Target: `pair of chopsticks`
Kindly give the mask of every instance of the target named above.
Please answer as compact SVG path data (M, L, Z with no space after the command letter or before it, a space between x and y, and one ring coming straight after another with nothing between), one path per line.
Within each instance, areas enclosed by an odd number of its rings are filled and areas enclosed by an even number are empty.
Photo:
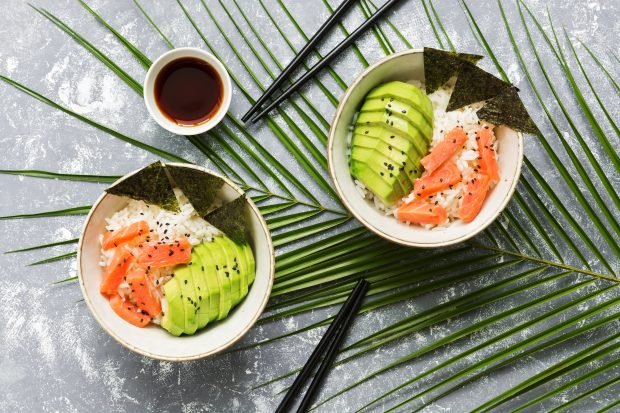
M353 32L333 49L320 61L307 72L292 84L262 110L253 117L252 117L271 96L274 92L291 73L296 69L299 64L312 50L320 40L331 28L339 19L340 16L352 5L355 0L344 0L343 2L330 17L321 27L292 61L288 65L250 109L241 119L245 122L249 121L254 123L300 88L305 82L330 63L331 61L370 27L392 6L401 0L389 0Z
M339 348L361 304L370 285L370 283L365 280L361 278L345 302L334 320L311 355L278 407L276 413L288 412L288 409L293 400L309 377L324 353L325 356L314 378L308 388L296 412L304 412L309 408L318 389L323 379L326 375L336 356Z

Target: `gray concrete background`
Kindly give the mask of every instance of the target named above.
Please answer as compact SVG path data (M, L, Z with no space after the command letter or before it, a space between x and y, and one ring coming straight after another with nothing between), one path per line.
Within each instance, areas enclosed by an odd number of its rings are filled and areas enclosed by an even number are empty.
M0 321L0 411L24 412L141 411L181 411L194 413L208 411L270 412L276 407L283 383L253 391L250 387L302 365L324 330L315 330L255 349L182 364L156 362L129 352L105 334L89 314L76 283L50 287L52 281L76 274L74 259L41 266L27 267L30 262L72 250L72 246L31 253L0 255L0 302L4 311ZM0 12L0 72L42 93L77 112L141 140L206 165L206 161L184 138L171 136L150 120L141 99L95 58L20 1L2 0ZM120 175L154 160L154 156L120 141L44 105L6 85L0 83L0 154L0 169L41 169L70 173ZM596 51L612 74L618 74L618 64L608 53L618 53L620 2L616 0L545 1L533 0L528 3L549 28L544 13L548 5L558 26L565 25L572 39L579 38ZM32 179L0 175L0 215L36 212L91 204L103 189L103 185ZM580 342L568 342L564 347L524 361L491 377L473 383L431 407L428 411L464 411L579 348ZM495 1L469 1L479 23L514 83L522 88L524 99L538 124L547 134L552 132L525 80L505 33ZM44 6L75 28L141 82L145 72L125 49L73 0L38 0L34 4ZM79 236L82 216L47 219L1 221L0 251ZM323 394L327 395L418 345L487 314L481 312L416 335L333 372ZM167 48L129 0L93 0L88 3L153 60ZM392 387L460 349L457 344L398 369L323 406L323 411L354 411L361 401ZM447 288L416 300L366 314L357 321L351 336L359 337L402 317L403 312L420 309L480 286L489 279L473 279L469 282ZM200 40L173 0L144 1L143 5L176 46L203 46ZM419 1L409 0L388 15L414 46L437 45ZM473 52L480 51L457 0L434 2L458 50ZM187 5L206 34L255 97L260 93L219 35L198 1L186 0ZM250 15L276 55L286 62L293 56L255 1L242 0L238 3ZM314 32L329 14L320 0L285 2L308 35ZM246 344L289 331L325 317L326 312L316 312L255 328L242 342ZM619 113L618 96L581 47L577 49L615 120ZM557 66L549 60L548 67L559 91L578 123L586 125ZM300 177L306 176L262 126L252 131ZM363 69L350 51L337 60L336 68L347 83ZM580 404L580 411L594 410L616 399L618 387L611 387ZM274 0L266 1L298 48L304 43ZM374 38L367 34L358 44L370 63L383 55ZM514 2L506 1L508 15L522 47L528 48ZM542 171L548 163L536 143L528 139L526 153ZM217 2L208 0L232 40L242 43ZM306 91L329 120L334 112L315 87ZM593 152L609 172L613 185L619 185L620 179L597 145ZM265 85L269 78L245 47L240 48ZM236 92L231 109L237 114L243 113L248 103ZM356 27L363 20L358 9L345 20L348 28ZM548 89L540 88L554 115L561 114ZM526 58L539 84L544 82L529 50ZM341 38L336 32L323 47L327 51ZM565 123L560 125L571 143L574 139ZM547 177L553 186L559 180L552 172ZM519 296L502 306L519 305ZM403 47L394 34L387 31L398 47ZM583 127L587 141L593 140L587 127ZM619 372L611 369L604 377L608 379ZM486 61L482 65L493 72L492 62ZM593 386L577 388L575 396ZM547 406L555 406L563 400L557 398ZM550 55L541 42L541 54ZM483 333L491 337L497 329ZM604 119L596 107L595 116Z

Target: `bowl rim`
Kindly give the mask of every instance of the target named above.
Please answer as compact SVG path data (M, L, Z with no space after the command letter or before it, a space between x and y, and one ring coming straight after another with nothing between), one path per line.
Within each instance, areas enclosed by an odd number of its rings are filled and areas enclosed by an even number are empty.
M258 218L262 229L266 235L269 253L269 274L268 287L263 295L259 310L253 316L245 328L226 343L215 349L194 355L188 356L164 356L143 350L123 340L102 322L95 309L86 290L82 268L82 252L84 235L90 223L94 213L104 198L111 195L104 191L92 206L83 224L78 244L77 257L77 263L78 279L83 297L91 314L103 330L124 347L134 352L153 359L164 361L189 361L201 359L220 352L235 344L254 326L264 311L271 294L275 278L275 254L271 234L264 218L251 198L246 196L246 200ZM190 164L170 162L163 165L168 165L192 168L222 178L226 184L230 185L240 196L246 194L242 189L228 178L202 166ZM121 177L111 185L116 184L140 171L142 167Z
M432 243L421 243L402 239L389 234L376 227L369 222L359 213L348 199L344 195L342 191L336 175L333 158L336 123L340 120L345 104L354 90L365 77L380 66L391 60L407 55L414 54L423 53L425 49L419 48L413 48L391 54L379 60L368 67L356 77L347 89L340 101L330 126L327 144L328 171L340 200L354 217L369 230L385 239L404 246L427 248L434 248L452 245L468 240L481 232L489 226L499 215L503 211L513 195L521 173L524 155L524 151L523 136L521 132L515 131L518 137L518 160L516 172L506 195L500 202L496 212L485 222L474 230L457 238L445 241Z

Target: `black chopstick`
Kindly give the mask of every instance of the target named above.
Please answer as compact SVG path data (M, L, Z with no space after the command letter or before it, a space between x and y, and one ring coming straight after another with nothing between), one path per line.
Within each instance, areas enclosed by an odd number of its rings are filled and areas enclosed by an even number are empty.
M370 27L391 7L401 0L389 0L352 33L332 50L325 57L285 90L276 98L263 110L253 117L250 122L254 123L297 90L309 79L315 75L319 71L329 64L330 61L338 55Z
M326 354L316 374L298 408L297 413L304 412L309 408L320 385L333 363L342 342L345 337L351 323L357 314L369 286L368 282L364 281L365 284L361 292L355 298L355 300L350 310L335 336L328 347Z
M370 283L362 278L357 284L341 308L341 309L316 347L284 397L277 409L276 413L286 412L289 406L316 366L324 352L328 348L344 325L344 322L352 320L348 316L357 312L352 311L353 307L359 299L359 297L364 297Z
M241 119L244 122L248 120L273 93L276 89L296 68L301 61L313 50L316 45L339 19L341 16L356 0L344 0L332 14L323 24L297 55L293 59L256 102L252 106L249 110Z

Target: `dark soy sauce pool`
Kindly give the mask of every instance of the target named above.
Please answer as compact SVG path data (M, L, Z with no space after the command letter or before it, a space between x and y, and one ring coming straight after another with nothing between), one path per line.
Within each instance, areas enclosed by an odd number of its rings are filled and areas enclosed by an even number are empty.
M155 100L161 112L170 119L181 126L196 126L209 120L218 110L222 102L223 88L222 82L217 72L211 65L200 59L194 58L179 58L168 63L158 74L155 81Z

